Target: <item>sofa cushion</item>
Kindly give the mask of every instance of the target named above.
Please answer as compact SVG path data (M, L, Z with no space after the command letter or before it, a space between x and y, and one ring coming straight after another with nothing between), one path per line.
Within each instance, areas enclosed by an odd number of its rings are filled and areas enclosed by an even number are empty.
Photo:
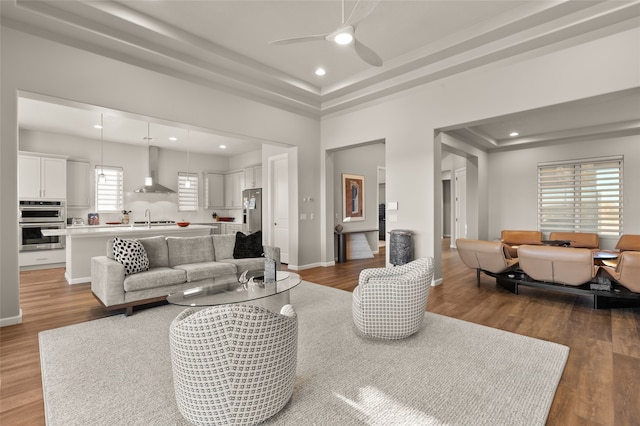
M151 289L166 286L185 283L186 279L186 275L185 271L177 269L173 269L166 267L151 268L150 270L126 277L124 281L124 290L127 292Z
M125 275L129 275L149 270L149 261L144 247L137 239L122 239L118 237L114 237L113 248L114 259L125 267Z
M255 233L247 235L241 232L237 232L236 235L235 244L233 254L234 259L254 258L263 256L262 237L262 231L256 231Z
M169 252L165 236L154 236L156 237L139 238L138 240L145 248L149 262L149 268L162 267L169 267Z
M223 234L219 235L213 235L212 238L215 251L215 260L219 261L223 259L233 259L233 255L236 237L235 235L231 234Z
M190 282L212 278L222 277L226 275L236 275L236 266L230 263L210 262L203 262L201 263L191 263L173 266L175 270L183 270L186 274L186 280Z
M197 237L167 237L167 241L169 256L169 266L172 267L185 264L194 263L210 262L215 261L213 244L210 236L201 236Z
M265 270L265 257L259 257L257 258L230 259L219 260L221 261L219 262L232 264L237 270L238 274L248 270Z

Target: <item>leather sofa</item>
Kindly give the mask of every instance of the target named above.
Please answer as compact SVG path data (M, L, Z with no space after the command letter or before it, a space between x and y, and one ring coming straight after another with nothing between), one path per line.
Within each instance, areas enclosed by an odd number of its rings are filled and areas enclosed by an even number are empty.
M242 258L234 258L234 250L236 242L236 234L222 234L199 237L170 237L160 236L136 239L143 245L149 261L149 270L127 275L123 264L115 260L113 248L114 240L107 241L106 256L96 256L91 259L91 288L94 295L104 307L110 310L126 308L127 315L132 314L134 306L165 300L168 294L190 288L206 285L215 285L224 286L237 280L237 275L244 271L264 269L265 256L280 263L280 248L263 245L264 257Z
M522 245L542 245L542 234L540 231L518 230L502 230L501 235L501 242L505 244L508 248L509 253L512 258L518 257L518 247Z
M598 270L598 266L594 266L593 255L591 250L584 248L574 248L547 246L540 246L524 245L519 247L518 251L519 255L519 266L528 276L538 281L575 286L579 286L589 282L596 276Z
M607 274L617 282L631 291L635 293L640 293L640 251L627 251L622 252L615 267L605 266L601 267Z
M476 269L477 275L477 284L480 285L480 272L482 271L490 275L504 272L515 268L518 264L518 258L512 258L506 245L501 242L465 239L460 238L456 240L456 246L460 257L464 264L470 268Z
M599 249L599 238L598 234L593 233L571 232L551 232L549 235L549 240L561 240L570 241L570 247L576 248L580 248Z

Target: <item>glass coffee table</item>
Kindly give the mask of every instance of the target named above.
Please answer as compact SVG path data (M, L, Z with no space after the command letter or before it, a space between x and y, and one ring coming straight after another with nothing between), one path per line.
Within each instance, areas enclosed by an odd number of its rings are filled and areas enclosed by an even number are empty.
M206 307L226 304L243 303L260 306L278 312L285 305L289 303L289 291L301 282L300 275L287 271L277 271L275 282L264 282L264 271L254 270L242 274L219 277L214 283L198 287L195 287L172 293L167 296L167 301L173 305L196 307Z

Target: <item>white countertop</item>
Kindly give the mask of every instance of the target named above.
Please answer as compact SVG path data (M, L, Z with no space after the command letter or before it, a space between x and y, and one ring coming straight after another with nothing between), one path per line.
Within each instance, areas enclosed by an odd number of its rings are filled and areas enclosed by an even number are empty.
M65 229L45 230L42 231L43 236L67 236L71 237L76 236L109 235L144 234L142 235L169 233L177 233L190 230L197 230L212 229L211 225L197 225L193 224L186 227L180 227L174 224L168 225L156 225L149 227L144 225L140 226L122 225L91 225L69 226Z

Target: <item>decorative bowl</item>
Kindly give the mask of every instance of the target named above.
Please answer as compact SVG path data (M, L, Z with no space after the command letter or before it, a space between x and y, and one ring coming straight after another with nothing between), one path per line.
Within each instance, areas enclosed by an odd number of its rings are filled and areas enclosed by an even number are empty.
M180 227L186 227L190 225L190 222L177 222L177 225Z

